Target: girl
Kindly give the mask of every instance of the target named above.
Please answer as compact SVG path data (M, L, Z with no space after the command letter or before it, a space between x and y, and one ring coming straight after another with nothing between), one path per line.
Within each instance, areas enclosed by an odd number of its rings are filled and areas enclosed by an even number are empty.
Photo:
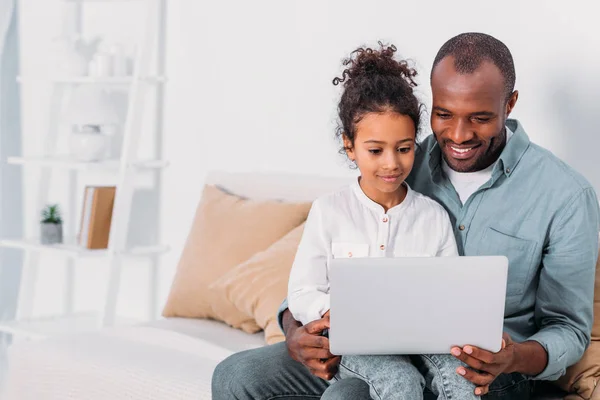
M346 61L342 77L333 79L334 86L343 83L343 92L338 108L340 123L337 134L343 141L343 151L360 172L360 177L350 186L319 198L313 203L290 275L288 295L289 308L295 318L305 324L329 314L328 260L339 257L458 256L452 227L448 215L441 205L429 198L413 191L404 181L411 171L415 155L416 138L419 127L421 107L414 93L416 71L408 67L407 62L394 60L395 46L384 47L380 42L380 49L358 48ZM423 399L423 387L427 386L441 399L480 399L474 394L475 386L455 372L462 363L449 354L412 357L399 355L379 356L342 356L337 380L355 376L368 382L372 399Z

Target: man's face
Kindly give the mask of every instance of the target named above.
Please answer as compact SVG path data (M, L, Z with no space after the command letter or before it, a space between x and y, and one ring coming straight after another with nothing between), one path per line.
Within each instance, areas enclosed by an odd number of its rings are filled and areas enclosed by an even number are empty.
M453 170L460 172L475 172L486 168L497 160L506 143L505 123L517 100L519 93L515 91L507 102L503 76L498 68L491 62L485 60L472 74L460 74L455 69L453 56L448 56L438 63L433 72L431 80L433 103L431 118L431 127L441 149L444 159Z

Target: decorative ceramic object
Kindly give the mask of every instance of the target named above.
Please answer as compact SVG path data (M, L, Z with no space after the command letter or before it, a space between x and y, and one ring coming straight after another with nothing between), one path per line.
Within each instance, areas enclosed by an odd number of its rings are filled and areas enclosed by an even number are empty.
M86 162L100 161L106 158L110 143L110 137L107 135L101 132L99 126L86 125L79 130L75 129L70 136L70 148L71 154L76 160Z

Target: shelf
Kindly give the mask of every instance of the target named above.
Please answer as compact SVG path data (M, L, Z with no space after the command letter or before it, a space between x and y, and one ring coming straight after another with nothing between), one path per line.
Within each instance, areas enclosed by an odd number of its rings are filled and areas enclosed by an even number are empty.
M77 170L93 170L102 169L115 170L119 168L120 162L118 159L113 159L94 162L88 162L78 161L69 156L59 156L55 157L49 156L34 156L32 157L8 157L7 162L14 165L24 165L42 167L47 167L68 169ZM130 163L130 166L140 169L158 169L167 167L169 162L161 160L138 160Z
M144 0L62 0L63 2L68 3L124 3L146 1Z
M33 77L26 77L18 76L17 81L21 83L32 81L37 82L42 80L47 81L51 81L55 83L72 84L88 84L111 85L130 85L133 81L133 77L129 76L119 77L92 77L88 76L56 77L37 76ZM162 76L150 76L146 77L139 77L140 82L157 84L166 82L166 78Z
M0 247L16 248L29 251L53 253L70 257L106 257L110 252L106 249L91 250L80 246L76 244L76 240L65 240L66 243L50 245L41 244L38 239L0 239ZM124 256L153 256L163 254L169 250L168 246L157 245L155 246L142 246L130 248L121 253Z
M42 339L47 337L95 331L102 328L99 314L94 312L85 312L59 316L51 316L35 318L24 320L18 320L0 321L0 332L3 332L26 338L35 339ZM132 319L118 318L116 325L132 325L139 322Z

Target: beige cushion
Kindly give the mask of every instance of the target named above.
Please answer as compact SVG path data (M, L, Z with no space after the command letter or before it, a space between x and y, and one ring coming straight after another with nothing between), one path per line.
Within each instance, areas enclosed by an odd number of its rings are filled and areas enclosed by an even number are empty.
M600 256L596 266L594 305L594 322L592 330L592 342L580 361L567 369L565 376L557 381L558 385L563 389L569 392L576 393L582 398L587 400L596 397L600 397L600 391L593 392L600 380L600 272Z
M206 185L202 197L196 212L190 233L187 239L163 313L165 317L209 318L223 321L236 328L240 328L251 334L261 329L245 314L237 309L227 298L222 290L211 289L210 285L237 265L248 259L256 253L264 250L306 220L311 203L290 203L274 201L255 201L228 194L214 186Z
M248 317L256 321L259 327L265 331L265 339L268 344L277 343L285 339L278 325L277 318L277 312L283 298L287 296L288 281L291 268L304 228L304 223L290 232L263 252L258 253L245 262L237 266L216 282L214 286L224 290L228 299L241 311L245 313Z

